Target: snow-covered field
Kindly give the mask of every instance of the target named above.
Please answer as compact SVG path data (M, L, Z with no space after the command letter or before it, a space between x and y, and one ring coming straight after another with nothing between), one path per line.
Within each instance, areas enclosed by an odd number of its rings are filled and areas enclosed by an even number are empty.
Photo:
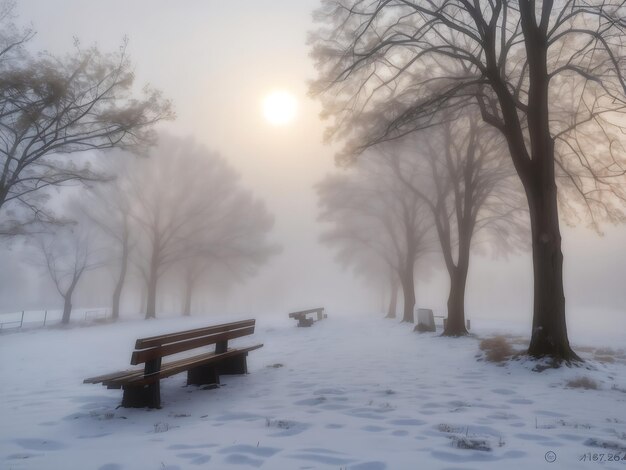
M258 318L256 335L238 340L232 344L266 344L249 355L249 376L223 376L221 388L213 390L185 386L185 373L162 381L162 410L120 409L121 391L82 383L83 378L127 367L135 338L239 319L235 317L173 318L147 322L138 320L88 327L35 329L0 334L0 469L88 469L109 470L138 469L163 470L204 468L217 469L259 468L268 469L350 469L354 470L587 468L626 469L626 460L607 462L611 453L626 459L626 363L618 356L614 363L587 362L588 367L530 372L530 365L516 362L503 367L476 360L478 340L474 338L450 339L412 332L411 326L373 316L341 316L330 313L330 318L309 328L298 328L287 316ZM598 391L566 388L566 380L583 376L596 380ZM588 453L602 454L605 462L580 461Z

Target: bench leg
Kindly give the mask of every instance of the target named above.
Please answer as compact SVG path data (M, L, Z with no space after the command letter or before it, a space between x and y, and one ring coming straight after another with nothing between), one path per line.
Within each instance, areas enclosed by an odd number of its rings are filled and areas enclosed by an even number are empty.
M187 385L195 385L218 384L220 383L218 373L216 367L213 365L205 365L203 366L199 366L188 370L187 375Z
M160 397L160 382L155 382L155 383L143 386L123 386L123 394L122 407L129 408L142 408L146 407L151 408L161 408Z
M246 374L248 373L247 366L247 353L228 358L221 361L218 366L218 371L220 375L233 375Z
M300 327L308 327L312 326L313 322L313 320L312 319L302 318L300 319L299 320L297 326Z

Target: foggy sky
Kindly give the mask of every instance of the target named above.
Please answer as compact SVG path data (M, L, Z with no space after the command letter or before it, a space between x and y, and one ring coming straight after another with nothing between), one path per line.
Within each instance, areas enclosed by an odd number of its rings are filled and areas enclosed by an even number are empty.
M193 135L198 141L222 154L242 175L242 183L265 201L276 219L273 239L283 245L283 252L243 286L233 289L228 300L221 304L225 310L252 313L320 306L332 311L383 311L384 300L379 292L367 286L333 261L333 252L318 244L317 202L312 186L334 168L334 148L322 144L323 123L318 119L319 105L306 97L306 81L315 76L305 43L307 31L312 29L311 12L318 4L318 0L253 0L234 2L200 1L172 2L147 0L93 2L81 0L19 0L17 7L20 25L31 22L37 33L30 50L46 49L57 54L71 49L74 35L86 46L96 43L105 51L117 48L126 34L130 38L129 49L136 70L138 87L148 82L173 100L178 119L159 126L179 136ZM585 228L571 229L563 227L567 305L572 338L591 321L605 327L614 320L626 332L626 230L607 227L604 238ZM488 256L472 256L466 311L469 318L514 319L530 326L532 297L531 262L529 253L506 260L495 260ZM263 120L259 106L264 95L275 88L294 92L300 104L295 122L284 127L273 127ZM417 288L417 306L444 309L446 300L446 276L441 271L429 282L420 282ZM4 297L0 309L16 308ZM586 312L595 312L589 322L583 319Z

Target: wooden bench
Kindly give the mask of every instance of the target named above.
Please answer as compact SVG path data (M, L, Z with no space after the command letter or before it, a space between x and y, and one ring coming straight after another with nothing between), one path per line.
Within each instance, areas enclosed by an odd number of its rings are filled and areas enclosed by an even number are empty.
M144 368L120 371L86 379L83 383L101 383L111 389L124 388L122 407L141 407L160 408L160 380L187 370L187 385L219 384L219 375L247 374L247 353L264 345L259 344L242 348L228 348L228 341L237 338L253 334L256 320L252 319L140 339L136 340L135 349L131 357L131 365L144 364ZM164 357L215 344L214 350L164 363L161 362Z
M310 318L306 315L317 313L317 321L320 321L328 316L324 312L324 308L316 308L312 309L295 312L289 313L289 317L299 320L298 321L297 327L309 327L316 321L312 318Z

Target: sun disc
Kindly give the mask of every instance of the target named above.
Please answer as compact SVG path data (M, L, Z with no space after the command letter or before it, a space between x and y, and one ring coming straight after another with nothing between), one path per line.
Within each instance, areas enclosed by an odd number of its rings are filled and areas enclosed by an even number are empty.
M262 106L264 118L271 124L278 126L285 125L293 121L295 117L297 109L297 102L295 97L290 93L286 91L274 91L267 95L263 100Z

